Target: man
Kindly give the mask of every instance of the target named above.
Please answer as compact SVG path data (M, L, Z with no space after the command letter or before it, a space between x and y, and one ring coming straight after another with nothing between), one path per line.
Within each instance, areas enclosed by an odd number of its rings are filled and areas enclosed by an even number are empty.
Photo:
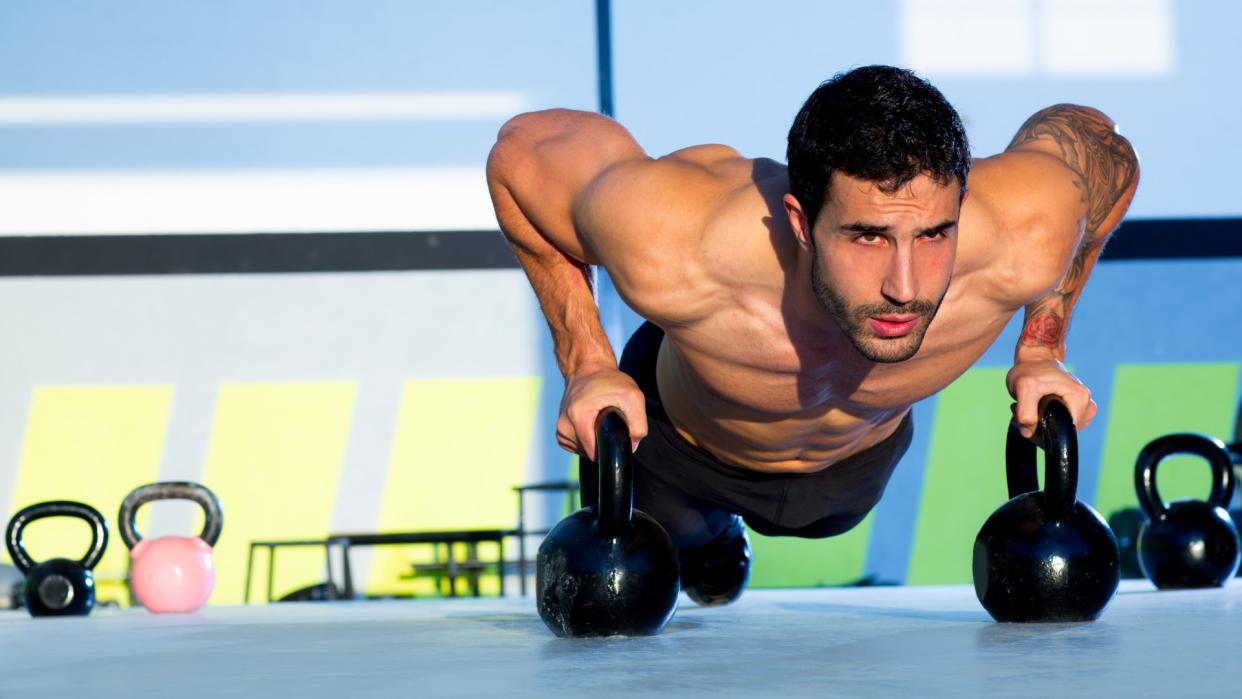
M504 125L488 162L489 184L498 219L540 301L566 383L556 437L564 449L593 457L595 417L603 407L619 406L636 440L635 505L660 521L681 550L683 589L702 605L733 601L745 586L750 558L742 522L763 534L824 537L848 531L871 511L912 437L910 405L944 388L980 358L1019 308L1025 308L1024 328L1007 381L1019 430L1032 436L1041 397L1059 395L1083 429L1097 410L1088 390L1062 366L1069 315L1102 248L1129 205L1140 174L1136 154L1108 117L1091 108L1060 104L1038 112L1024 123L1004 153L972 162L961 120L939 91L907 70L873 65L838 75L814 90L789 132L787 166L767 159L748 159L722 145L695 146L652 160L619 124L595 114L558 110L520 115ZM622 299L648 321L629 340L618 367L593 305L588 264L606 267ZM582 469L584 493L595 489L591 469Z

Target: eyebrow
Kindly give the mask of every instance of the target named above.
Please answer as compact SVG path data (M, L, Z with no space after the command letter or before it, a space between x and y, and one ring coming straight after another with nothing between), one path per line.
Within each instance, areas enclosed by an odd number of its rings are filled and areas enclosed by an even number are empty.
M841 226L840 230L866 234L883 234L890 230L889 226L869 224L860 222L846 224ZM957 225L958 220L946 220L932 227L919 231L917 235L924 235L942 232Z

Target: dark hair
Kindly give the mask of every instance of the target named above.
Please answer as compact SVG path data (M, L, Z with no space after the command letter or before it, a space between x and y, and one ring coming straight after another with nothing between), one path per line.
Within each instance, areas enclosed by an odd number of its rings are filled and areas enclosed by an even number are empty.
M956 179L964 191L970 164L969 146L960 118L938 89L908 70L879 65L862 67L838 74L818 87L803 104L789 132L787 153L790 190L802 205L813 226L826 198L832 172L838 171L879 184L883 192L895 191L923 172L944 186Z

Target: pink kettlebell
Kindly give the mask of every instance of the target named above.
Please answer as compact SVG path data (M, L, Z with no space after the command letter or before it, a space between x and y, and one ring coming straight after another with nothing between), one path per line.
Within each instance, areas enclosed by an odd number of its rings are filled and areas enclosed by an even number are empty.
M135 598L149 611L159 613L194 611L204 605L212 593L215 576L212 549L222 531L222 511L214 494L204 486L190 482L161 482L141 486L129 494L122 503L118 518L121 537L130 550L130 587ZM137 530L135 520L138 509L145 503L165 499L183 499L195 502L203 508L205 515L203 531L199 537L168 536L152 540L143 539Z

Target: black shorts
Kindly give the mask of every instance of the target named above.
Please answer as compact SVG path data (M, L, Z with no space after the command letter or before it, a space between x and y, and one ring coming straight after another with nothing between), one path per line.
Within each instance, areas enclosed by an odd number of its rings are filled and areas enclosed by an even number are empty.
M647 398L649 432L635 453L635 507L652 516L664 526L680 549L704 545L724 531L734 515L741 515L749 527L762 535L822 538L844 533L862 521L879 500L895 468L911 443L913 424L909 412L891 436L865 450L814 473L765 473L728 464L683 439L662 408L655 373L656 358L665 333L657 326L647 321L632 335L622 354L620 368L635 379ZM580 459L580 477L584 501L593 500L598 490L597 466L585 459Z

